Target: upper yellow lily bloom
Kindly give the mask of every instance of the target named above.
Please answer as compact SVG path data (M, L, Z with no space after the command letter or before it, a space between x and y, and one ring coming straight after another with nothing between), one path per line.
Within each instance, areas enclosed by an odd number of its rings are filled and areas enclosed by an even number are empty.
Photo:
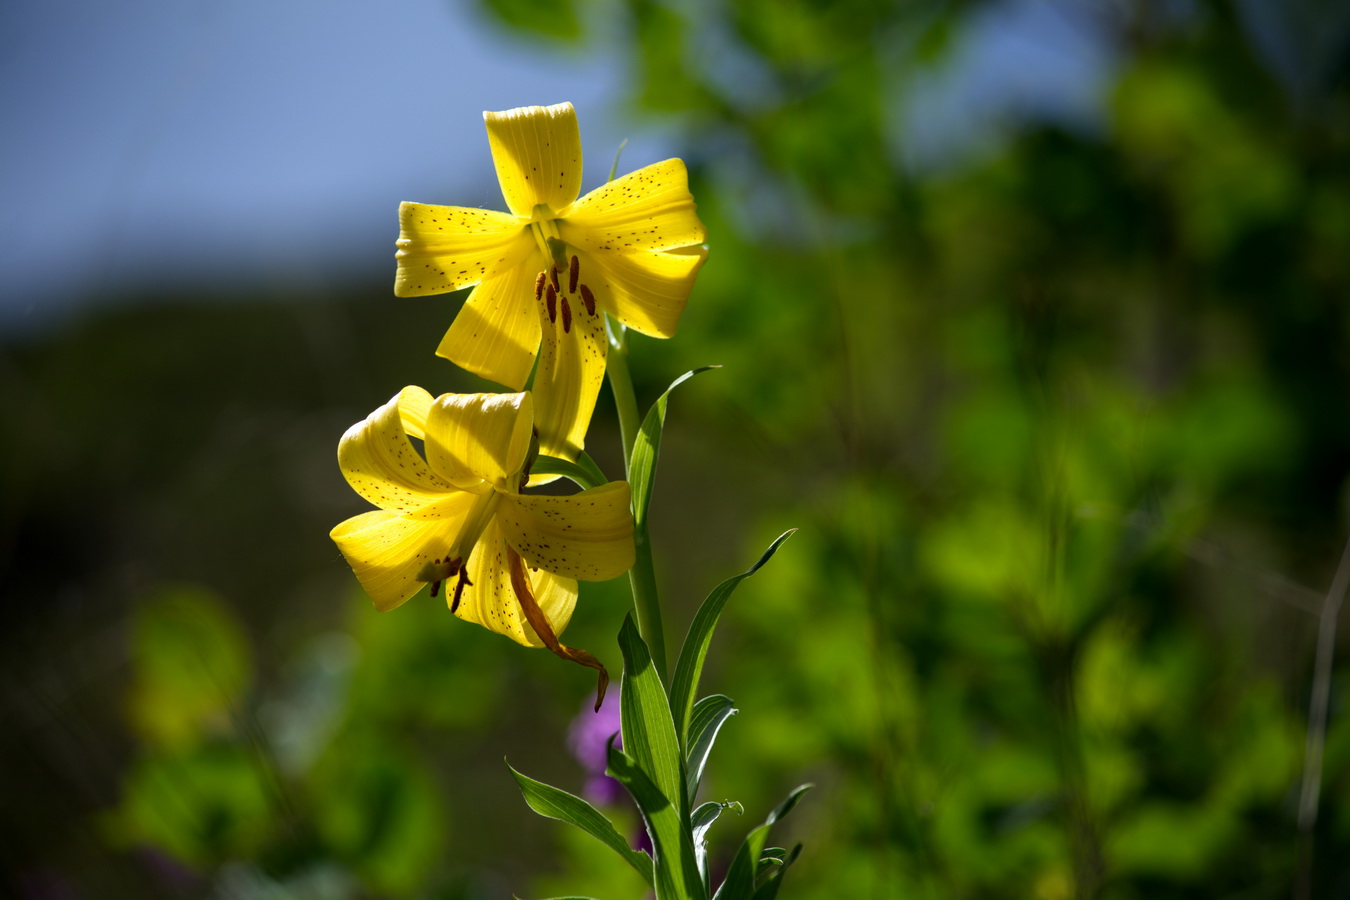
M629 484L614 482L570 496L521 495L520 488L527 478L533 433L533 402L530 394L446 394L434 400L420 387L408 387L345 433L338 449L339 465L350 486L380 509L357 515L334 528L330 534L380 611L401 605L425 584L444 585L452 612L528 646L548 646L558 653L556 636L568 625L577 598L577 579L606 580L626 572L634 560ZM426 456L420 455L410 439L420 439Z
M705 232L688 189L685 165L679 158L659 162L605 184L581 198L582 153L575 110L565 103L484 113L493 159L509 213L404 202L401 206L395 294L405 297L439 294L476 284L436 352L474 373L517 390L525 385L538 353L539 365L533 386L541 448L546 455L576 459L604 376L607 345L601 311L645 335L671 337L705 256Z

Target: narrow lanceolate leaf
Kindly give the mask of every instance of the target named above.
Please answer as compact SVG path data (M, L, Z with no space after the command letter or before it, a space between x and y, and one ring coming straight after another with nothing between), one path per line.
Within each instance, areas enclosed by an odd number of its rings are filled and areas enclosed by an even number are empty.
M594 837L617 853L644 878L649 886L654 886L652 859L644 853L633 849L608 819L585 800L562 790L523 775L507 765L517 781L528 805L540 815L575 825Z
M683 644L677 664L670 694L670 703L681 748L689 748L690 721L701 672L716 624L727 601L740 583L760 569L797 529L791 529L778 537L750 569L719 584L707 597L696 614Z
M608 751L608 774L623 784L634 800L642 816L653 845L655 889L658 900L704 900L707 896L706 889L696 865L688 822L677 804L671 802L644 772L638 762L610 744Z
M714 897L714 900L752 900L755 889L756 868L771 826L765 823L751 831L747 836L733 859L726 876Z
M634 781L641 789L643 780L651 785L650 791L644 790L648 807L659 802L669 810L644 807L644 798L634 794L634 799L655 827L658 822L670 822L657 856L658 900L701 896L702 883L698 876L689 830L684 760L677 740L664 686L652 663L649 651L630 616L626 617L618 637L624 664L621 694L621 724L624 749L637 771ZM660 883L665 876L680 893L660 894ZM632 786L619 775L614 775L633 792ZM659 835L653 832L654 843Z
M716 802L710 801L699 806L691 815L691 830L698 868L706 889L709 885L709 877L707 869L707 847L706 834L710 827L720 816L724 810L735 809L738 815L743 813L743 808L739 802Z
M713 745L723 723L731 716L738 712L730 698L718 694L703 698L694 707L688 730L689 746L686 763L688 800L692 806Z
M621 723L624 749L653 782L658 789L680 809L686 811L684 766L664 687L651 662L650 652L629 615L625 620L618 637L624 664L621 695Z
M805 792L814 787L810 782L796 787L769 815L766 819L765 824L770 826L783 819L793 810Z
M633 492L633 510L636 523L640 526L645 523L650 500L669 395L676 387L695 375L720 366L705 366L686 373L675 380L651 407L635 439L630 459L629 477Z

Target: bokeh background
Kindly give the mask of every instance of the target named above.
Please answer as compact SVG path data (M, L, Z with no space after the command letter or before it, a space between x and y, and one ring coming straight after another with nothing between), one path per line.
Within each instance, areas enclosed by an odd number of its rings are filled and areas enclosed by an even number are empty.
M0 16L0 593L1 895L23 898L479 898L641 894L614 857L576 830L529 813L503 763L578 792L588 776L568 750L568 730L590 700L590 674L461 622L424 594L391 614L375 614L326 536L330 526L364 508L335 467L337 437L406 383L441 392L485 387L431 353L463 297L394 300L391 288L399 200L499 207L480 111L571 99L578 107L592 188L626 137L621 172L676 154L687 160L712 253L674 341L634 340L634 370L644 404L689 367L722 364L673 396L652 524L672 650L699 599L791 526L801 529L728 607L704 683L739 702L716 750L704 793L746 806L711 830L715 866L793 785L817 784L773 842L807 841L784 895L802 898L1241 898L1350 896L1350 666L1335 655L1319 814L1298 816L1318 629L1350 523L1350 6L1335 0L972 0L931 3L872 0L487 0L464 2L61 0L6 4ZM568 638L617 669L625 583L586 585ZM603 398L588 446L611 477L621 472L613 412Z

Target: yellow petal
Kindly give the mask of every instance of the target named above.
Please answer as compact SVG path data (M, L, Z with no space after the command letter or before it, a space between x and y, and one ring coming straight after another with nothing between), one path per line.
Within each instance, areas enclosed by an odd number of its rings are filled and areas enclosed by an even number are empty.
M497 521L507 540L532 567L570 577L593 581L606 580L627 572L634 562L633 521L630 509L630 490L627 482L612 482L569 496L528 495L506 495L501 498L497 511Z
M335 527L330 534L378 610L384 611L397 607L425 586L417 577L427 563L442 561L455 540L464 517L472 506L473 496L460 494L438 505L444 508L445 517L436 519L414 518L383 511L371 511L349 519Z
M338 452L339 465L347 481L358 494L382 509L400 513L412 514L456 492L456 488L448 481L434 473L409 440L409 436L421 437L432 401L429 394L419 387L409 386L362 421L349 428L340 441Z
M544 647L543 643L525 620L511 584L507 560L507 548L498 525L494 521L483 533L469 561L468 572L471 586L466 587L456 614L467 621L474 622L527 646ZM569 622L575 606L578 591L576 580L540 570L527 572L535 598L556 634L561 634Z
M706 240L706 230L696 213L696 205L688 189L685 165L681 159L670 159L646 167L601 186L559 213L560 238L568 244L585 250L627 253L639 250L661 250L700 244Z
M485 210L404 202L400 207L400 237L398 243L395 294L401 298L444 293L483 281L517 263L535 247L526 222L506 213Z
M499 394L443 394L431 407L427 420L425 448L432 470L447 481L467 490L479 488L485 484L503 490L518 490L518 477L528 452L532 435L534 402L529 393Z
M593 313L588 311L580 294L566 294L568 276L564 272L559 282L564 291L556 299L554 320L550 321L545 303L537 304L542 334L538 366L532 387L535 401L535 425L539 434L541 454L574 460L584 447L584 439L604 377L607 346L603 316L598 305Z
M471 293L450 327L437 350L437 354L482 377L519 391L525 385L537 354L540 338L539 320L534 311L534 281L543 264L535 251L519 263L479 284Z
M642 251L626 254L599 252L587 254L581 260L581 280L591 288L601 307L629 327L649 336L667 338L673 336L696 278L707 256L706 247L694 246L671 251Z
M582 171L582 151L575 111L570 102L546 107L534 106L484 114L495 167L508 208L519 217L531 218L537 205L544 204L556 211L572 203L579 194Z

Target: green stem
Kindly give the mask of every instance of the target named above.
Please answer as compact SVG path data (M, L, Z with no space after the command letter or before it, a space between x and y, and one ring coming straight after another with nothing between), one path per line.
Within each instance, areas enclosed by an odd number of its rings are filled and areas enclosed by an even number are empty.
M645 516L634 521L635 562L628 573L639 632L649 648L653 664L664 685L667 676L666 653L660 606L647 521ZM617 409L624 452L625 473L630 474L633 447L641 425L629 366L626 329L623 325L607 318L606 325L609 347L607 357L607 374Z

